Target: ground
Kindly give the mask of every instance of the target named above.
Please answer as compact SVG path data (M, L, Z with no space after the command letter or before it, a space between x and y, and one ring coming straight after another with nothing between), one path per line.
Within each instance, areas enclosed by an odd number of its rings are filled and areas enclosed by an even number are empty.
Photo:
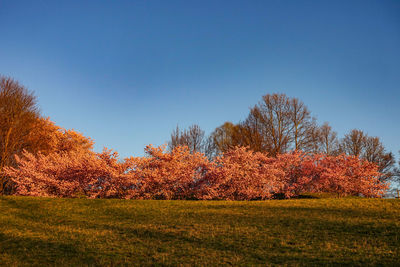
M165 265L169 266L184 265L214 266L221 265L301 265L379 265L400 266L400 201L393 199L334 198L320 199L304 199L239 202L233 201L198 201L58 199L25 197L0 197L0 265L9 266L33 265L38 266L80 266Z

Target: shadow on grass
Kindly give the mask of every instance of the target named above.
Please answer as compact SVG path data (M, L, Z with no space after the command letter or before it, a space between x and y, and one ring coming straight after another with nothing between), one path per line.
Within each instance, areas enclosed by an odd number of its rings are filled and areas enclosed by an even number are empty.
M53 241L46 241L38 238L22 237L15 236L8 234L0 233L0 254L8 255L12 258L14 262L19 262L28 265L37 265L40 261L40 264L52 265L72 263L81 264L96 264L96 258L93 253L85 250L80 250L73 244L71 244Z
M157 202L155 207L137 210L131 209L134 204L124 207L107 206L107 202L100 202L102 209L88 217L80 213L67 220L68 213L54 214L52 218L46 218L46 222L54 226L61 220L63 225L90 230L89 233L106 230L112 233L112 237L118 245L123 257L127 257L127 251L122 247L139 239L143 249L155 253L169 251L168 257L174 257L178 261L185 258L198 257L197 251L213 251L220 255L236 255L247 262L258 264L272 263L279 264L290 262L302 263L306 265L367 263L374 255L364 258L359 255L353 262L352 255L341 252L342 258L332 256L330 251L320 247L326 242L340 241L339 248L351 251L351 243L357 240L366 240L369 249L383 244L398 252L400 231L398 225L391 223L369 223L367 218L378 218L383 215L378 211L348 208L289 206L234 205L233 207L224 203L220 205L203 206L201 212L191 209L189 204L182 215L182 207L172 207L169 202ZM31 238L10 236L3 233L0 237L0 248L22 261L26 254L18 248L31 247L33 252L42 258L49 254L49 259L44 258L45 263L52 263L56 260L66 260L70 257L76 257L78 263L95 264L98 257L94 257L89 247L97 244L76 244L57 241L51 242ZM13 215L25 221L29 230L29 224L40 224L43 211L39 201L33 204L11 199L0 199L18 211ZM234 230L241 227L252 230L246 235L235 233ZM165 204L168 212L162 216L154 211ZM44 234L50 234L45 226L35 226L36 230ZM225 214L220 211L233 210L241 213ZM69 236L61 229L52 229L52 233L60 230L62 236ZM297 245L308 241L311 245L305 248ZM203 231L195 236L189 231ZM55 256L58 250L63 254ZM392 258L389 262L393 263L397 260ZM134 216L139 216L141 221L137 220ZM189 225L196 225L192 230ZM100 237L99 242L106 242ZM376 255L377 260L383 255ZM89 249L78 249L84 246ZM8 245L15 242L16 246ZM216 224L219 228L213 229ZM256 231L259 236L253 235ZM351 220L358 217L359 220Z

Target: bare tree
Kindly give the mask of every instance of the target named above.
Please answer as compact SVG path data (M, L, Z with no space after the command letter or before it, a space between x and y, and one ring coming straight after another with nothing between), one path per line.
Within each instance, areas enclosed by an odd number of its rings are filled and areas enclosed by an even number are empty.
M394 155L390 152L386 152L385 148L378 137L371 137L367 136L364 145L364 150L361 156L364 159L377 164L379 168L379 172L385 174L382 180L388 180L393 177L395 173L394 166L395 162Z
M319 129L319 134L320 152L321 152L328 155L336 155L338 152L339 147L339 143L336 132L332 130L332 128L326 121Z
M307 135L308 141L307 146L302 149L303 150L307 152L316 153L321 153L321 132L320 128L314 120L312 124L311 123L307 130Z
M346 153L346 154L358 157L362 154L366 140L366 135L362 130L354 129L349 133L345 135L340 144L340 151Z
M315 135L317 128L315 119L311 117L310 112L303 102L296 98L292 98L290 101L290 115L293 126L293 145L295 150L313 150L313 144L315 141Z
M252 108L248 117L242 125L247 129L248 140L252 149L258 151L265 151L274 156L278 154L283 153L291 149L296 150L313 151L316 149L315 144L317 137L317 125L315 119L311 117L310 112L303 102L296 98L290 98L283 94L264 95L262 101Z
M292 135L293 128L291 106L290 100L285 94L276 94L270 95L268 94L263 96L261 102L251 109L249 116L247 120L253 123L249 124L260 133L258 134L263 137L264 147L268 149L267 152L274 156L278 154L286 152L293 138L293 133ZM257 128L253 127L257 125Z
M230 122L225 122L224 124L216 128L210 135L213 145L217 151L216 154L222 153L228 150L234 146L235 145L234 138L236 125Z
M189 128L182 131L181 131L177 125L176 129L172 132L171 136L171 140L168 142L168 146L169 150L171 150L178 146L188 146L191 152L191 153L196 152L204 152L205 140L205 132L198 125L194 124L189 127Z
M316 144L318 140L318 128L315 119L311 117L310 112L303 102L295 98L290 98L283 94L264 95L261 101L251 109L249 114L245 121L235 124L228 122L217 128L212 134L215 145L219 152L223 152L235 146L247 146L254 151L268 152L272 156L294 149L308 151L317 151Z
M225 122L224 124L218 127L211 133L210 137L214 145L216 150L216 154L219 154L227 151L237 145L243 145L242 141L238 140L239 134L239 125L234 124L230 122Z
M254 151L267 152L272 152L273 148L270 135L267 126L264 122L264 119L260 109L256 106L251 109L249 114L246 120L238 125L237 136L235 139L237 140L237 145L246 146L250 147L250 149Z
M211 160L220 154L220 151L217 146L212 135L210 135L205 139L204 146L204 153L206 157L210 160Z
M180 131L178 124L176 127L177 128L173 130L171 134L171 138L169 142L168 143L168 148L170 151L174 149L174 148L183 144L187 145L186 144L186 140L182 137L181 129Z

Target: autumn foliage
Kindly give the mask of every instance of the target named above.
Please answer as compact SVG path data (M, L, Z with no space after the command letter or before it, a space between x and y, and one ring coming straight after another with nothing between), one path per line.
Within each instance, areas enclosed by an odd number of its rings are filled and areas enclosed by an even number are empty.
M189 147L179 146L169 152L165 151L165 146L155 147L150 145L145 148L146 157L133 157L119 161L118 154L106 149L101 153L96 153L89 150L71 150L35 155L26 151L20 157L16 157L17 167L7 167L4 172L16 185L16 194L21 195L59 197L118 198L135 199L213 199L244 200L269 199L281 196L288 198L307 192L326 192L335 193L339 196L360 195L367 197L381 197L389 186L379 180L380 176L377 165L353 156L330 156L318 154L308 154L297 151L272 157L260 152L254 152L244 147L236 147L211 161L200 152L190 153Z
M49 119L41 117L34 94L11 78L0 77L0 194L10 194L56 197L120 198L135 199L211 199L248 200L295 197L305 192L330 192L339 196L358 195L369 197L381 197L388 187L384 181L391 177L394 160L391 153L387 153L377 137L370 138L358 130L353 130L339 146L336 135L327 124L319 128L304 103L295 98L290 98L283 94L264 95L260 103L252 108L248 118L238 125L227 123L218 128L207 139L199 126L194 125L182 131L178 128L172 133L168 151L163 147L146 146L146 157L132 157L120 161L117 153L106 149L100 153L92 151L94 141L78 132L60 127Z
M73 197L81 195L85 195L89 197L107 197L114 196L118 197L116 186L120 186L118 182L121 174L120 164L116 163L116 159L112 153L108 151L99 154L91 152L73 151L57 153L53 153L46 155L40 153L36 156L30 153L25 151L21 157L16 157L18 168L7 168L6 172L16 184L16 188L17 194L24 195L60 197Z
M284 171L278 167L275 159L267 157L264 153L250 151L243 147L236 147L215 159L215 165L205 177L203 183L206 188L204 198L213 199L243 200L256 199L268 199L273 197L274 193L280 192L284 186Z
M130 162L130 170L129 174L136 182L133 197L144 199L191 199L199 197L199 188L209 170L211 170L213 165L202 153L198 152L190 153L188 146L180 146L173 148L171 152L165 152L165 146L157 147L150 146L145 147L146 157L139 157L127 159L127 162Z

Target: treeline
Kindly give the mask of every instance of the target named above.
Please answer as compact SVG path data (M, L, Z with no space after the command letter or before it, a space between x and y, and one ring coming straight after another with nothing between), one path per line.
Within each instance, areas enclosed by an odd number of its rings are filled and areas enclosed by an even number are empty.
M306 105L297 98L291 98L283 94L268 94L263 96L261 101L250 109L248 117L244 121L237 123L227 122L216 128L208 137L198 124L182 130L178 127L172 132L168 146L170 150L177 146L188 146L191 152L196 151L201 152L211 159L228 151L237 146L247 147L256 152L261 152L273 157L293 151L301 151L309 153L336 156L343 154L356 157L378 164L378 170L382 175L380 179L387 181L393 179L398 174L394 155L386 150L379 137L369 136L361 130L357 129L350 130L343 138L338 138L337 134L327 122L319 126Z
M293 197L306 192L327 192L336 193L340 196L351 195L362 195L368 197L381 197L388 188L387 181L395 177L393 154L386 152L378 137L370 137L358 130L354 130L340 140L327 123L319 127L305 105L299 100L278 94L264 96L262 101L251 109L247 120L236 124L226 122L207 137L201 127L194 125L185 130L175 129L168 144L168 151L163 147L146 147L146 156L120 160L117 153L105 149L101 154L93 151L93 140L73 130L68 130L58 126L40 114L35 95L9 77L0 77L0 194L11 194L59 197L101 197L155 199L233 199L242 200Z

